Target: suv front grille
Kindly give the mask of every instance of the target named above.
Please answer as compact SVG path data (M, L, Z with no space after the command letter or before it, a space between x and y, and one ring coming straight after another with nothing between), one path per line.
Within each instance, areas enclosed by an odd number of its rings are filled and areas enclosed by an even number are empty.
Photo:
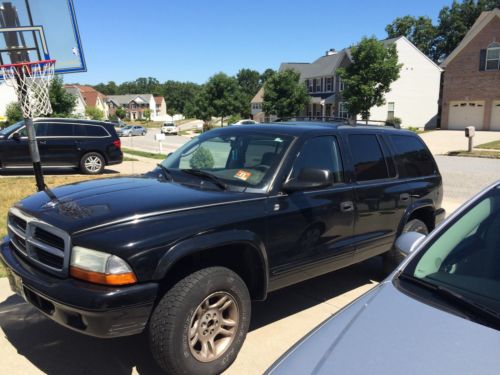
M66 276L68 272L70 241L69 235L65 232L44 222L40 221L25 214L17 208L11 208L8 217L8 230L11 244L18 254L31 263L53 274L60 276Z

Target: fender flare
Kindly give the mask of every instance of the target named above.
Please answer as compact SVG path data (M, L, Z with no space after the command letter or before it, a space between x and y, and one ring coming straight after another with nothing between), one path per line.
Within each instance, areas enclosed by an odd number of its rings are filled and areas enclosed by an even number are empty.
M238 244L247 245L256 253L261 265L262 272L261 289L257 293L258 299L265 299L267 293L269 281L269 266L266 248L263 242L259 236L251 231L243 230L229 230L211 233L202 233L192 237L182 240L168 249L159 261L153 276L153 278L159 280L165 278L174 265L180 260L201 251L206 251L219 247Z
M416 211L423 208L431 208L434 213L435 213L436 209L434 203L431 199L425 199L427 200L422 200L413 203L407 207L405 212L401 219L399 224L398 227L396 238L401 234L403 229L411 215Z

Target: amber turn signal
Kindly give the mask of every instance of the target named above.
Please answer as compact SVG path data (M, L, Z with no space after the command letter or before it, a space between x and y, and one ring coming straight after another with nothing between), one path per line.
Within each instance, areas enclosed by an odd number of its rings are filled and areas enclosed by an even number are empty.
M120 274L107 274L85 270L77 267L71 266L70 269L70 275L75 278L86 281L98 284L107 285L125 285L134 284L137 282L137 278L133 272L129 272Z

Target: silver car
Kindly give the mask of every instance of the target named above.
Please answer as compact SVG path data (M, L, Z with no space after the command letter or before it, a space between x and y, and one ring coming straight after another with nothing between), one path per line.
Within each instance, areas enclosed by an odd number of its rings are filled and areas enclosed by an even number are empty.
M396 248L409 257L386 280L327 320L296 344L268 370L268 374L350 374L385 374L500 374L500 181L478 194L479 195L458 210L427 237L414 232L405 233L396 242Z
M130 136L142 135L142 136L146 135L147 131L146 127L134 125L130 125L122 128L117 131L118 135L123 137L125 136L132 137Z

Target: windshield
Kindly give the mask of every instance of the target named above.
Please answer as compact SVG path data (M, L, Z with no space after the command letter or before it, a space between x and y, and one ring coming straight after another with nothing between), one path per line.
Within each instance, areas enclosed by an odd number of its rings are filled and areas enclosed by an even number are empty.
M494 189L446 228L426 250L419 253L408 265L402 273L406 276L413 277L440 287L447 287L467 299L474 301L500 313L500 187Z
M122 129L127 130L132 129L132 126L126 126Z
M10 133L15 131L24 125L24 121L20 121L16 123L12 125L11 125L6 128L2 130L0 130L0 135L5 135L10 134Z
M292 141L292 137L280 135L234 132L225 131L222 135L220 132L209 132L192 140L177 150L162 162L163 166L170 169L190 170L201 170L214 176L229 186L264 188L269 182L285 152Z

